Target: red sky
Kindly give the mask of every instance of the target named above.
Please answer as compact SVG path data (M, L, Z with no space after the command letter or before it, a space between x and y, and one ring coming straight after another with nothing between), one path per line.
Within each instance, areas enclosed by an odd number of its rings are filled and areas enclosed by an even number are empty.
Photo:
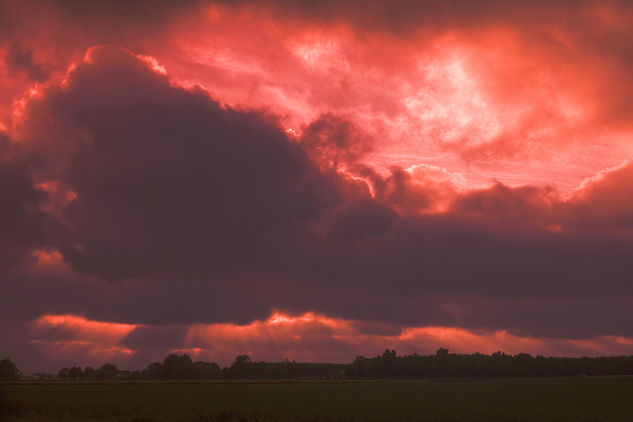
M6 204L0 213L1 353L10 356L23 371L56 370L61 366L112 363L137 368L177 350L227 365L236 354L249 353L254 359L350 362L358 354L373 355L389 347L401 353L431 353L441 346L460 352L505 352L571 356L633 353L630 256L633 251L633 142L633 117L629 110L633 92L633 7L625 1L471 2L342 1L186 2L46 2L0 1L0 191Z

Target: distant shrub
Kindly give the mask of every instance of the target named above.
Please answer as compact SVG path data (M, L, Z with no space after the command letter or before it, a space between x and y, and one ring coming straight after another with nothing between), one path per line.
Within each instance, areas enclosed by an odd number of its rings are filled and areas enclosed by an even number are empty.
M15 380L20 379L20 372L15 365L10 359L6 358L0 361L0 380Z

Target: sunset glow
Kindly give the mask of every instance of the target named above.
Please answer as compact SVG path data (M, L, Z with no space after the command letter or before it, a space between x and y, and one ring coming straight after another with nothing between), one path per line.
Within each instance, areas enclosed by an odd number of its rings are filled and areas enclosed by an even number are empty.
M633 7L626 1L523 2L414 2L367 0L360 9L355 1L291 2L283 0L248 1L132 2L116 7L28 1L0 3L0 283L3 292L0 305L0 356L9 355L25 370L53 370L60 365L115 363L137 369L174 351L228 365L238 353L260 360L347 362L391 348L400 353L433 353L440 347L463 353L526 353L563 356L633 354L633 266L633 116L629 110L633 93Z
M349 357L364 354L377 355L387 348L397 350L402 354L434 354L439 345L457 353L481 353L490 354L502 350L509 354L524 353L560 356L600 356L609 353L626 353L633 344L633 338L617 336L603 336L581 339L560 339L548 337L539 338L514 335L503 330L491 331L472 331L456 327L427 326L423 327L398 327L389 335L361 329L363 322L328 317L312 312L294 316L276 311L266 319L245 325L222 323L169 327L123 324L88 320L76 315L44 315L28 324L28 347L35 348L47 362L55 362L62 366L83 365L97 366L106 361L124 365L143 359L160 361L166 353L187 353L195 360L215 361L228 366L238 354L250 354L254 360L279 361L285 359L307 362L326 359L330 362L348 363ZM182 346L170 349L139 350L132 347L134 337L150 331L167 343L176 331L185 334Z

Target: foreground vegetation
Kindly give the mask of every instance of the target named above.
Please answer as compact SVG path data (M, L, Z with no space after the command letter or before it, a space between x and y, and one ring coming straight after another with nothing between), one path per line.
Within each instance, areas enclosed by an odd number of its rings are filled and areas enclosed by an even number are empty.
M572 378L450 379L404 381L266 382L218 382L214 383L156 382L63 383L51 382L0 384L0 420L11 422L24 421L117 421L124 422L197 421L442 421L578 421L592 422L633 420L633 377L570 377Z

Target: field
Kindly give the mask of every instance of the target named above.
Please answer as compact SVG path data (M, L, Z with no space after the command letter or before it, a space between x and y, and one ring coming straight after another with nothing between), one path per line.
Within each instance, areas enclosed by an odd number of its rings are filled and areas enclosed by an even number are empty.
M485 379L420 381L316 382L135 383L74 384L70 383L21 383L0 385L0 421L116 421L139 422L164 421L446 421L633 421L633 377L577 377L548 379Z

